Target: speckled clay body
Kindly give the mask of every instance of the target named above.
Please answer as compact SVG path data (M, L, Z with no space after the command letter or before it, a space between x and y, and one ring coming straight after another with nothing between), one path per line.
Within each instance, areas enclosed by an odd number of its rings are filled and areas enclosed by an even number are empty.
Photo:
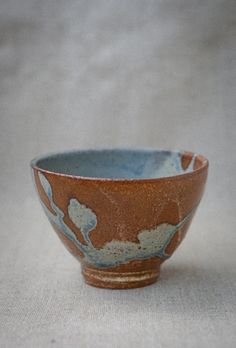
M98 287L115 288L133 288L147 285L155 282L159 274L161 264L168 259L184 238L203 193L207 175L208 163L204 157L188 152L178 152L151 150L84 150L40 157L31 162L35 181L42 205L51 223L59 237L67 248L82 263L82 272L87 283Z

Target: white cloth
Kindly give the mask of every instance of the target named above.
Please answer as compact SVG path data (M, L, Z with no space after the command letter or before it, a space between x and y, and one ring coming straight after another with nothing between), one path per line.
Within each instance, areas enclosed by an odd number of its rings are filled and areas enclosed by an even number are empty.
M235 64L235 2L227 0L125 1L67 1L7 0L0 3L0 277L0 347L103 347L124 348L137 347L210 348L235 347L236 337L236 209L235 173L236 169ZM113 291L93 288L83 284L79 264L68 253L54 234L37 200L30 177L29 160L35 156L47 152L75 148L98 147L150 146L164 148L180 148L200 152L210 159L210 171L206 193L185 240L174 256L163 267L160 279L155 285L135 290Z

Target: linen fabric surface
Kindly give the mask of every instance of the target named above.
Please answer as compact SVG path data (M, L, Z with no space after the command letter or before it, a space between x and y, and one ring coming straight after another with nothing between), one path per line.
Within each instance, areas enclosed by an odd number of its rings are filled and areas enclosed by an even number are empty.
M236 5L234 1L211 0L103 1L72 1L1 0L0 5L0 267L0 347L103 347L123 348L136 347L209 348L236 347L236 195L235 180L236 164L235 69ZM132 290L116 291L97 289L84 284L80 271L80 265L65 249L50 226L37 199L30 175L29 161L34 157L48 152L96 147L148 147L191 150L205 155L210 161L209 174L206 192L184 242L162 269L160 279L154 286Z

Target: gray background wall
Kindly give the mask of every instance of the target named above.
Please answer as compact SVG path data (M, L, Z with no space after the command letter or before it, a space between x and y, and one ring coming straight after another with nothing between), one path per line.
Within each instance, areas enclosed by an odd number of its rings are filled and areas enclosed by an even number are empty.
M235 90L236 67L236 1L225 0L89 1L0 0L0 219L1 225L0 246L0 347L94 347L168 347L234 347L236 338L236 288L235 180L236 160L235 152L236 142ZM210 171L207 191L186 240L172 259L163 267L161 279L156 285L131 291L109 291L92 288L83 284L78 265L56 238L41 210L32 186L29 168L29 160L38 154L72 148L136 146L179 148L200 152L210 159Z

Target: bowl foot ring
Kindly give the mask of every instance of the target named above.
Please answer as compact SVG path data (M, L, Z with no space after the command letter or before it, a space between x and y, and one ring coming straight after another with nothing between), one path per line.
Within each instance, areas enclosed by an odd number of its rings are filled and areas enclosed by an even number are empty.
M82 267L82 272L85 282L90 285L101 288L120 289L125 289L143 287L155 283L159 277L160 269L129 272L115 272L97 269L90 268L85 266Z

